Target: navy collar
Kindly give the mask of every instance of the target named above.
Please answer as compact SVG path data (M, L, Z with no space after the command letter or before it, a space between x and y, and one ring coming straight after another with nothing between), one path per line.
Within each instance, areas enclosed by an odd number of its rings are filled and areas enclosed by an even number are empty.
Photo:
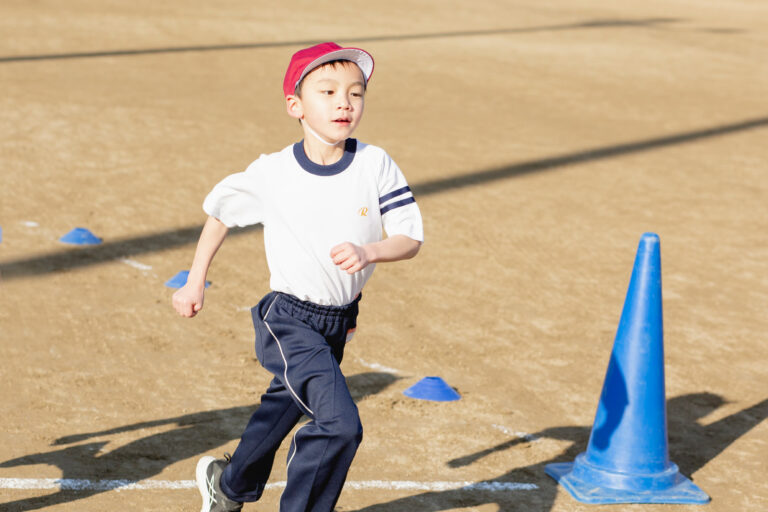
M347 169L351 164L354 158L357 147L357 140L353 138L348 138L345 142L344 154L338 162L330 165L322 165L311 161L306 155L303 148L303 140L298 142L293 145L293 153L300 166L306 171L312 174L320 176L332 176L340 173Z

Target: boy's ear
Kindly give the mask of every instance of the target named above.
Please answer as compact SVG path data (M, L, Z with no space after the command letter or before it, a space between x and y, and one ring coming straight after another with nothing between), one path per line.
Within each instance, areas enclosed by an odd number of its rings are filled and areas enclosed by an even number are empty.
M301 100L297 96L293 95L286 96L286 107L288 115L294 118L299 119L303 119L303 108L301 104Z

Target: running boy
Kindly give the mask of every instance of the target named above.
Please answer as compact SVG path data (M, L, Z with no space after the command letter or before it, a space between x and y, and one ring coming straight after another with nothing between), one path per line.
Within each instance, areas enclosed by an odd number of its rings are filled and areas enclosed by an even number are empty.
M377 263L407 259L416 255L424 238L420 211L401 171L383 150L350 138L362 118L367 83L375 66L372 57L363 50L324 43L294 53L282 84L289 116L300 120L305 139L276 153L261 156L243 172L229 176L215 186L202 205L209 216L201 234L186 285L173 295L173 306L180 315L191 318L202 308L206 273L230 227L262 223L271 290L251 311L256 333L255 350L261 365L275 375L230 459L201 458L195 475L203 498L203 511L240 511L244 502L258 501L267 482L278 447L304 414L311 420L297 430L292 439L287 462L287 484L280 501L281 512L332 512L362 437L362 428L357 409L339 367L346 343L354 334L361 291Z

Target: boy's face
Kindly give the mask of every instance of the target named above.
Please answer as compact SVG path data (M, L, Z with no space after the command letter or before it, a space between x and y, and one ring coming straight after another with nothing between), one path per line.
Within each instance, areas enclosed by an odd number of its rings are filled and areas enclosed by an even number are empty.
M326 141L336 143L346 140L354 132L362 117L364 106L365 85L362 72L356 64L346 61L332 65L321 66L313 70L303 79L301 87L301 98L294 96L287 96L287 107L289 115L301 119Z

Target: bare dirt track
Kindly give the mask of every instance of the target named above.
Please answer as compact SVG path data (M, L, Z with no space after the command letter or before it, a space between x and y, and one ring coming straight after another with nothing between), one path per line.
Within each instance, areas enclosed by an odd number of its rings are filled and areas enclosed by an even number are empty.
M348 478L353 482L382 481L380 488L346 489L337 510L366 512L481 511L571 512L595 509L577 502L543 473L545 463L570 460L585 449L640 235L648 230L661 236L667 388L671 459L713 498L706 508L683 506L679 510L748 511L768 510L768 374L765 361L768 342L768 5L758 0L661 1L614 5L593 1L298 3L287 7L273 2L125 2L4 0L0 6L0 477L0 510L199 510L196 489L15 489L10 482L65 478L85 481L182 482L191 481L198 456L232 451L270 376L254 360L249 309L268 289L260 229L233 232L213 263L204 312L192 321L176 317L164 281L188 266L203 219L202 198L222 176L241 170L261 153L276 151L300 138L298 125L284 114L281 83L290 54L307 44L329 40L365 48L377 59L359 139L386 148L407 175L424 214L427 243L414 261L380 266L364 292L359 329L342 366L360 407L366 436ZM427 375L439 375L463 394L459 402L439 403L410 400L401 391ZM393 482L490 482L534 484L529 490L397 490ZM75 226L85 226L105 240L95 248L73 248L56 240ZM277 510L280 488L271 488L251 510ZM599 508L612 511L670 510L669 506L619 505ZM284 480L285 449L278 455L273 480Z

